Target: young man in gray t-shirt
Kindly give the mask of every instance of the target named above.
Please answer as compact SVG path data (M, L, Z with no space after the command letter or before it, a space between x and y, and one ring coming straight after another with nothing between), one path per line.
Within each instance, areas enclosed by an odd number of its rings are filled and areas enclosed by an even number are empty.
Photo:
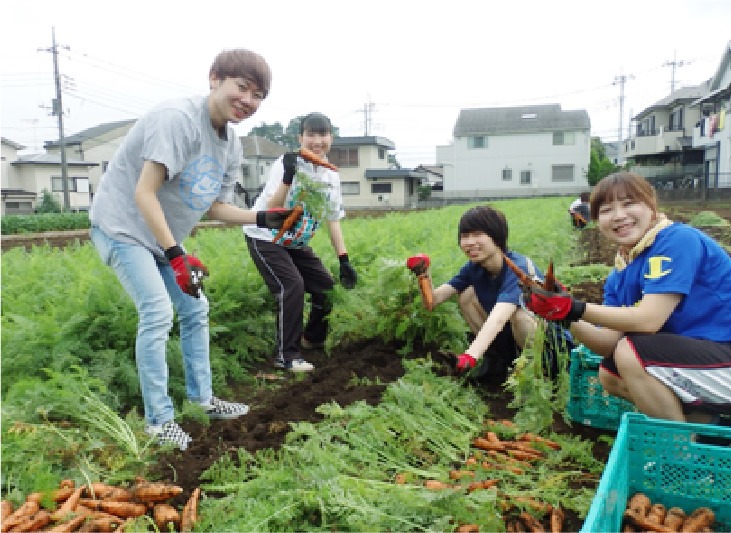
M208 303L199 281L209 273L200 260L186 253L180 245L204 214L210 219L236 224L249 224L278 229L291 210L248 211L232 204L234 186L243 159L241 144L229 122L235 124L254 114L269 91L271 76L269 66L261 56L248 50L238 49L221 52L215 59L209 73L210 93L205 97L181 99L162 103L138 120L128 133L102 177L91 207L91 237L103 261L112 267L136 306L139 317L136 342L136 358L143 398L147 432L163 444L170 443L185 451L192 438L174 421L174 409L168 393L168 370L166 360L166 343L173 319L173 308L177 310L188 400L203 406L210 418L227 419L239 417L248 411L248 405L220 400L213 395L209 354Z

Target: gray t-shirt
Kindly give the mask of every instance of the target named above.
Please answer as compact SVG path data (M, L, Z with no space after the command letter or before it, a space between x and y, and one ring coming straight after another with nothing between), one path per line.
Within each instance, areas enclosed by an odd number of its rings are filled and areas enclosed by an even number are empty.
M226 126L226 139L220 138L212 126L207 97L174 100L161 104L139 119L127 134L102 177L91 206L90 221L111 237L121 241L140 244L159 257L164 257L163 250L147 225L135 202L135 191L144 162L148 160L163 164L167 169L167 176L157 195L169 227L176 241L181 244L215 200L229 204L233 201L235 181L243 160L242 146L232 127Z

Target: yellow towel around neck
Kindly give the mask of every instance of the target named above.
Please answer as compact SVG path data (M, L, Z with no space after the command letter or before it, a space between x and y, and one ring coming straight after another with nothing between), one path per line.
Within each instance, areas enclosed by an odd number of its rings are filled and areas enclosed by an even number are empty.
M617 271L621 271L642 252L651 245L652 245L657 234L663 229L671 225L674 223L663 214L659 212L657 224L644 235L640 240L626 255L622 253L622 249L618 250L615 260L615 267Z

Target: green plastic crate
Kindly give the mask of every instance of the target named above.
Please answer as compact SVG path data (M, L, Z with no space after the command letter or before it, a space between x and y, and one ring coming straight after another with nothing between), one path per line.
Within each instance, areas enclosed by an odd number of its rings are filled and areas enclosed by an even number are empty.
M594 353L584 346L581 345L571 351L570 372L570 392L568 404L566 409L571 420L585 425L608 430L618 430L622 415L626 412L638 412L633 404L623 399L608 394L603 388L598 379L598 370L602 357Z
M731 428L705 424L680 423L650 418L638 413L628 413L623 416L618 433L581 532L619 532L628 499L637 492L644 492L653 503L661 503L668 508L676 506L689 513L699 507L709 507L716 515L715 531L730 531L731 525L731 446L703 444L695 442L697 436L721 437L731 439Z

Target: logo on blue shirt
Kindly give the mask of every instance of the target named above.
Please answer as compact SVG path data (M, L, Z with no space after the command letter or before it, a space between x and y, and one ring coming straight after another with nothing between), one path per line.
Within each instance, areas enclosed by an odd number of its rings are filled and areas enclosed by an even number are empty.
M180 186L181 194L184 203L194 210L201 211L207 210L219 194L225 173L219 162L210 156L204 155L192 162L182 173Z

